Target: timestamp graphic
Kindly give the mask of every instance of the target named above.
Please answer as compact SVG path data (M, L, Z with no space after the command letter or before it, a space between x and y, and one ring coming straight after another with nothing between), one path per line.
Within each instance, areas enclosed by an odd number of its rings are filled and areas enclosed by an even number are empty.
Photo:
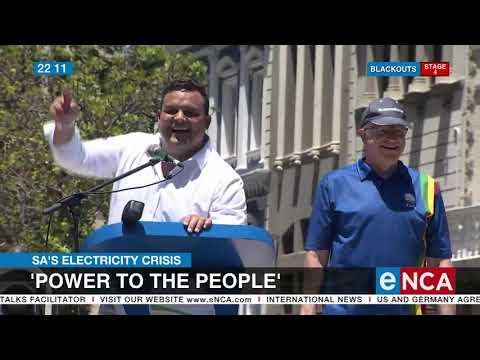
M34 76L71 76L74 70L74 66L73 62L66 62L44 61L38 62L33 62L34 66Z

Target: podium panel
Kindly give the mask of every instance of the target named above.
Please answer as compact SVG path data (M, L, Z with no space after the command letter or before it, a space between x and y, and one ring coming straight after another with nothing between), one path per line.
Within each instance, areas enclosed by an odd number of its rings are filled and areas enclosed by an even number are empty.
M188 233L182 223L164 222L139 222L132 225L126 225L121 223L108 225L101 228L92 233L84 242L81 248L83 252L184 252L191 253L192 268L213 268L218 270L222 268L237 268L240 272L243 268L264 267L274 267L275 254L273 241L269 233L265 230L254 226L213 224L209 230L204 230L198 234ZM123 305L126 314L150 314L150 307L146 305ZM215 314L238 314L238 305L214 305ZM178 313L189 313L188 308L185 312L180 309ZM176 308L182 308L179 304Z

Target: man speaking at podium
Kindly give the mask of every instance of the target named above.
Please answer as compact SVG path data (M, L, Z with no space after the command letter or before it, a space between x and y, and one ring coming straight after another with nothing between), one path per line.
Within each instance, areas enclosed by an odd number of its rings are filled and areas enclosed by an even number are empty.
M198 232L211 226L212 223L246 225L246 202L242 179L220 156L213 147L206 132L210 124L209 101L204 87L191 80L172 82L165 87L160 98L160 108L156 116L160 135L137 132L108 138L83 141L75 124L80 114L80 108L67 88L61 97L56 98L50 107L50 112L54 121L44 125L44 134L51 147L54 159L61 167L74 174L99 178L112 178L148 162L160 150L168 153L173 162L162 161L154 166L146 168L113 184L113 191L150 184L174 175L170 180L145 188L113 193L111 197L108 220L109 224L121 222L122 211L129 200L135 200L145 203L141 221L150 221L183 222L188 232ZM178 162L183 164L183 170L178 166Z

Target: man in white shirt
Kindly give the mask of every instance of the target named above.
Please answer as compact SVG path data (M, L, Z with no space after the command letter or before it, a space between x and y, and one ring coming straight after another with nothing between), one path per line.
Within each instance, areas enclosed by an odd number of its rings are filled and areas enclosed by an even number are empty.
M184 169L180 172L180 166L174 167L165 162L144 169L115 183L112 190L116 190L149 184L164 179L169 175L179 173L166 182L144 188L113 193L111 197L108 224L121 222L123 208L129 200L136 200L145 203L141 221L160 221L183 222L188 232L198 232L211 226L212 223L225 224L246 224L246 202L242 179L219 155L212 146L206 133L210 123L208 96L203 87L192 81L175 81L168 85L161 94L160 107L157 117L160 134L134 133L107 138L88 141L83 141L75 124L81 109L67 89L62 96L55 99L50 108L50 112L54 121L44 125L44 133L57 163L71 173L100 178L112 178L147 162L156 148L163 148L170 156L184 164Z
M108 223L119 223L125 204L130 200L142 201L145 205L141 221L163 221L184 222L188 231L198 232L214 223L229 224L246 224L246 204L242 178L219 155L212 146L206 133L211 120L208 114L208 98L203 87L189 81L179 81L169 84L162 93L161 102L161 109L157 115L160 134L134 133L89 141L82 141L74 122L79 117L80 109L68 90L53 102L50 109L54 122L44 125L44 133L51 146L53 155L57 163L68 171L75 174L103 178L112 178L147 162L150 158L155 147L162 147L170 156L184 164L184 169L170 180L146 188L113 193L111 199ZM168 173L173 174L180 171L179 167L171 169L168 163L162 162L152 167L148 167L115 183L113 190L145 185L164 179Z

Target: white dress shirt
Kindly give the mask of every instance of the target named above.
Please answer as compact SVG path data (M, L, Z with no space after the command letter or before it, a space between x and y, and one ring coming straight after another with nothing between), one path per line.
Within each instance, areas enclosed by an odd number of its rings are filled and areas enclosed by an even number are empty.
M185 217L193 214L212 218L213 224L246 224L246 203L242 178L219 155L212 147L209 140L205 146L184 163L184 169L170 180L145 188L113 193L111 197L108 224L120 223L123 209L129 200L136 200L145 204L141 221L157 221L182 222ZM99 178L112 178L150 161L147 148L160 142L159 134L135 133L88 141L82 141L77 128L70 142L60 145L53 145L53 134L55 126L52 121L44 125L44 134L51 147L55 161L70 173ZM113 184L112 190L116 190L149 184L164 179L160 162L152 167L148 167ZM173 175L182 169L178 166L171 171ZM108 191L107 187L99 191Z

